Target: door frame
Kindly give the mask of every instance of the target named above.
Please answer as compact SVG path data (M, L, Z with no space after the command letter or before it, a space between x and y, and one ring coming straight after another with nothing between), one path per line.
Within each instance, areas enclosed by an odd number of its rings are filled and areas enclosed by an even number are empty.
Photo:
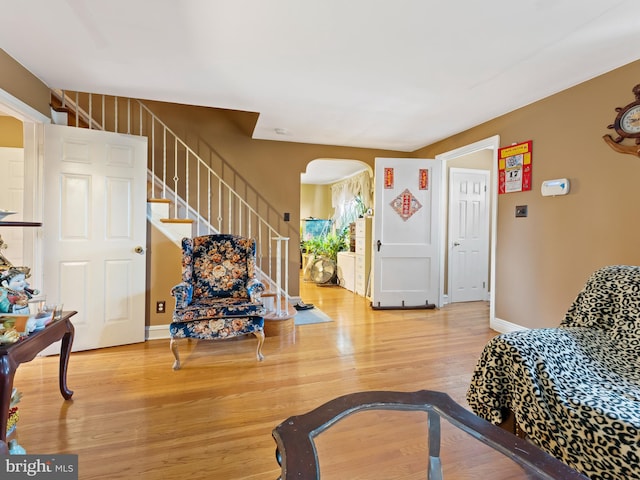
M497 211L498 205L497 198L497 160L500 137L498 134L493 136L435 156L435 159L442 161L442 171L446 172L448 161L471 154L480 150L489 149L493 150L493 158L494 172L490 179L491 184L490 201L491 205L490 218L491 225L490 232L490 273L489 292L490 312L489 314L490 326L494 324L495 320L495 303L496 267L495 263L496 255L497 223ZM442 229L440 241L441 243L440 270L440 305L444 304L444 296L445 260L444 249L446 245L446 239L448 233L448 228ZM448 196L448 182L443 182L443 187L441 191L443 198L441 209L441 218L446 218L448 206L444 201Z
M43 185L43 156L42 147L44 136L43 124L51 123L51 119L6 91L0 88L0 111L19 119L23 124L23 140L25 175L24 196L24 219L32 221L42 221L43 201L42 195ZM43 262L42 233L41 228L24 228L24 263L31 268L31 278L29 282L33 285L42 285L43 275Z

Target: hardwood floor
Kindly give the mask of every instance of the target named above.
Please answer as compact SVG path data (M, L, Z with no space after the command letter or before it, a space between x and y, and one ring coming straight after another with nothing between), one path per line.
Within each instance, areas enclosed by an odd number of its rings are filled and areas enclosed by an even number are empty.
M275 443L270 435L273 428L289 416L304 413L337 396L362 390L440 390L466 407L465 394L476 361L485 343L497 333L488 328L488 304L483 302L456 304L437 310L371 310L367 300L338 287L321 287L303 282L300 292L305 303L313 303L335 321L297 327L292 335L265 339L264 362L255 361L255 337L221 342L181 342L182 371L171 370L173 360L168 340L154 340L139 344L71 354L68 385L75 392L72 401L63 401L58 389L58 357L39 358L18 368L14 383L23 394L16 437L29 453L78 453L80 479L276 479L280 471L274 457ZM416 422L415 412L400 421L389 422L395 412L371 412L344 421L318 439L324 478L424 478L426 436L423 421ZM490 453L462 438L460 432L454 431L443 440L443 465L453 473L446 478L478 478L469 465L486 456L494 479L496 461Z

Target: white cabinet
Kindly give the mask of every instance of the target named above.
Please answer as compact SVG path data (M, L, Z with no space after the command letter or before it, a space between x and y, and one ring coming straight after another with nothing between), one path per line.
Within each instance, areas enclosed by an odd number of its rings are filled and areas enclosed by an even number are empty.
M364 217L356 220L355 245L355 293L362 296L368 296L370 292L368 290L369 280L371 268L372 228L372 217Z
M356 262L355 264L356 254L352 252L338 252L337 257L337 264L339 285L351 291L355 291L355 278Z

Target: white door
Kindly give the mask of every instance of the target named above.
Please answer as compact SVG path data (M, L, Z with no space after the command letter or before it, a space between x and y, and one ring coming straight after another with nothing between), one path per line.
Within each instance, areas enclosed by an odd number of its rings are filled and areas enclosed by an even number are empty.
M434 160L414 159L375 158L375 194L373 252L374 258L372 308L423 308L429 306L440 306L440 289L439 272L440 244L441 162Z
M17 213L4 218L7 221L23 221L24 175L24 150L20 148L0 147L0 181L0 209L13 211ZM25 265L23 257L23 229L12 227L0 227L0 235L7 249L1 252L14 266L21 266Z
M144 341L145 335L146 162L147 138L55 125L45 125L43 237L44 260L42 293L46 296L48 303L63 303L65 309L79 312L72 319L75 329L74 350L85 350Z
M449 242L448 294L450 303L472 301L487 300L489 263L489 216L488 199L489 171L457 168L450 168L449 173Z

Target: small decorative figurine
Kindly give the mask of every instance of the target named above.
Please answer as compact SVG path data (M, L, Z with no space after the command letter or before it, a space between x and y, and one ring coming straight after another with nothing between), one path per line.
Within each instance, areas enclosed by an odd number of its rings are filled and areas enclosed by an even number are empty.
M19 418L18 408L17 405L20 401L23 394L14 387L12 391L10 402L9 416L7 424L7 430L6 435L8 436L12 434L16 427L17 422Z
M5 313L20 313L29 314L28 301L40 292L36 290L30 289L26 279L29 275L29 267L11 267L0 272L0 312Z
M9 454L12 455L22 455L26 454L26 450L20 445L18 444L17 440L13 439L9 441Z

